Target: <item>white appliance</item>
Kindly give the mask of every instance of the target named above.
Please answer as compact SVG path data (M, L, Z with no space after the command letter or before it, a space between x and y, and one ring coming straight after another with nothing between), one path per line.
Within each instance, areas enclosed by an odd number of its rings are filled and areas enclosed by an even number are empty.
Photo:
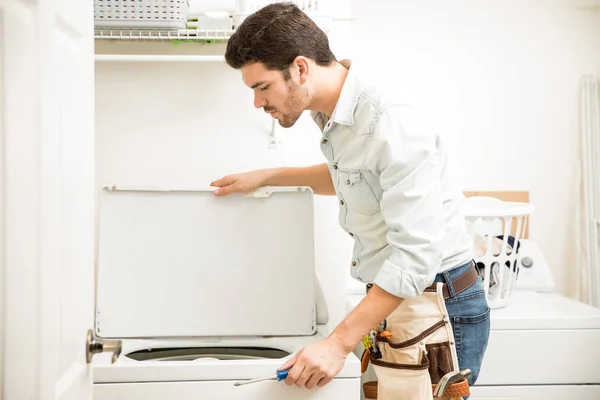
M554 284L548 265L535 243L526 239L521 241L519 262L520 270L517 285L508 305L491 311L491 330L488 346L477 383L471 390L470 400L553 400L573 399L586 400L600 399L600 310L554 293ZM360 302L365 294L354 292L348 295L348 312ZM371 366L363 378L363 382L377 380ZM362 355L363 347L356 347L355 354Z
M111 364L111 354L99 354L93 359L95 400L108 400L277 399L360 399L360 362L353 353L349 356L343 369L329 385L309 390L276 381L267 381L249 385L233 386L238 381L273 375L294 352L327 336L327 308L315 274L314 261L313 192L308 188L294 187L262 188L251 195L214 196L210 190L153 190L112 188L102 190L99 202L97 255L95 336L107 344L123 346L116 362Z

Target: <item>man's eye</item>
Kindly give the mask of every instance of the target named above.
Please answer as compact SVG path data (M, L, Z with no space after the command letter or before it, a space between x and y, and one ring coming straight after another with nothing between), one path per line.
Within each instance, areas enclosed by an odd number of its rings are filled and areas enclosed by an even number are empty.
M269 83L268 85L267 85L262 88L261 87L261 91L266 91L270 85Z

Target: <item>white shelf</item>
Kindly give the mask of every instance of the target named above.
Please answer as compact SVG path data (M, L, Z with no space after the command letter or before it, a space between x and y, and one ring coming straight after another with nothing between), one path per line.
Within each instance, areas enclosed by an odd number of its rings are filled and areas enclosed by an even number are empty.
M228 40L234 32L233 30L201 30L191 29L169 30L127 30L95 29L95 39L104 40L150 41L217 41Z
M234 29L229 30L209 29L188 29L170 30L148 29L143 30L115 29L97 28L95 31L95 39L102 40L143 41L196 41L200 42L211 41L227 41L235 31ZM354 15L341 15L336 17L324 16L314 16L316 24L329 33L330 27L330 23L335 22L348 21L352 21L356 19Z

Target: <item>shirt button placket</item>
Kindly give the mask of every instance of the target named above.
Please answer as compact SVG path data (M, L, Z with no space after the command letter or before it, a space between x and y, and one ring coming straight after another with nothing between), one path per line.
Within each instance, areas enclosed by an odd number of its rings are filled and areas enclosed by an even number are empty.
M321 141L321 145L322 151L326 158L331 162L332 160L332 152L331 147L329 144L329 142L325 135L324 135Z

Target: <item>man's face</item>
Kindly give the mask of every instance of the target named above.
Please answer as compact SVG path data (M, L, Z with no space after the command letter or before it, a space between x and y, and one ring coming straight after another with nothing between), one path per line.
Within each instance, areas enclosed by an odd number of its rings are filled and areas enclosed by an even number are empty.
M281 71L269 70L261 63L255 63L246 65L241 68L243 82L254 91L254 106L257 108L262 108L273 117L277 119L282 127L288 128L294 125L308 105L309 101L306 90L300 86L298 78L291 75L287 81Z

